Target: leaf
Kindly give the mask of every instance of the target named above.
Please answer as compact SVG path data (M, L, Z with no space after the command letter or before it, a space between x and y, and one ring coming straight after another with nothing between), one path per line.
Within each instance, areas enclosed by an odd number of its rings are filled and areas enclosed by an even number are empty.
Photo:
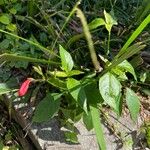
M66 71L66 72L71 71L74 65L74 63L70 54L60 45L59 46L59 51L61 59L62 69Z
M106 21L105 26L108 31L109 32L110 32L113 25L117 25L118 24L117 21L112 17L114 16L112 16L104 10L105 21L105 23Z
M104 74L99 80L99 89L101 94L103 98L106 103L117 111L118 111L117 108L117 102L120 95L121 89L121 85L120 83L114 75L108 72L109 73Z
M116 66L117 67L112 68L111 72L113 72L116 76L117 74L117 78L120 80L118 81L124 81L128 79L125 73L126 72L120 69L120 68Z
M68 131L65 131L65 133L64 131L65 139L67 142L78 143L80 142L78 142L77 133Z
M36 72L43 77L44 77L44 75L42 71L42 68L39 66L33 66L34 71Z
M128 88L126 88L126 99L127 105L129 109L131 116L131 118L135 121L136 121L138 114L140 110L140 103L139 99L135 93L134 92L134 91Z
M145 48L146 45L141 45L141 43L137 43L127 48L125 52L123 53L118 57L116 55L116 59L115 57L111 63L111 65L107 68L106 68L105 72L107 72L121 63L125 60L126 60L141 50Z
M46 81L49 81L47 82L54 86L61 89L66 89L67 87L66 88L66 83L63 81L57 78L51 77L53 78L50 78Z
M4 50L8 48L11 42L10 40L6 39L5 39L1 42L0 43L0 50Z
M137 79L134 69L130 63L126 60L124 60L124 61L117 66L117 67L126 71L132 74L135 80L137 80Z
M90 30L96 29L96 28L100 26L105 25L105 23L104 19L100 18L97 18L95 19L91 22L88 24Z
M85 125L87 130L89 131L93 129L93 124L92 119L91 112L86 113L88 114L84 113L83 116L83 122Z
M142 92L148 96L150 96L150 89L144 88L142 88Z
M7 25L11 22L10 21L9 15L5 14L2 14L0 17L0 22L6 25Z
M8 24L6 27L8 30L13 32L17 30L17 28L15 24Z
M42 122L47 121L53 117L54 117L54 115L58 112L60 105L60 100L61 94L57 93L51 93L53 94L48 93L44 99L40 102L36 108L33 118L33 122Z
M10 89L5 87L1 87L2 85L1 83L0 86L0 95L8 93L11 91Z
M132 34L128 39L127 41L119 52L116 57L120 57L121 55L127 51L127 49L130 45L138 36L150 22L150 13L144 20ZM134 49L131 50L134 51Z
M18 12L17 11L15 8L11 8L10 10L9 8L9 12L14 15Z
M85 72L83 72L79 70L72 70L67 73L69 78L70 76L71 78L71 76L83 74Z
M76 80L72 78L69 78L67 81L67 87L69 91L72 96L79 104L86 113L87 111L87 99L84 89L81 84L80 81Z
M104 137L104 135L102 127L100 120L100 114L98 108L91 105L90 106L90 107L92 119L93 124L94 128L98 143L101 149L102 150L106 150L106 145Z
M77 70L72 70L68 72L58 71L49 71L50 74L55 76L58 77L70 77L76 75L83 74L84 72Z
M104 102L103 101L102 97L101 96L98 88L96 83L92 82L94 83L88 83L88 84L84 86L84 88L87 98L87 102L90 104L96 104Z
M0 95L8 93L12 91L16 91L16 89L13 89L13 90L8 87L6 83L0 83Z

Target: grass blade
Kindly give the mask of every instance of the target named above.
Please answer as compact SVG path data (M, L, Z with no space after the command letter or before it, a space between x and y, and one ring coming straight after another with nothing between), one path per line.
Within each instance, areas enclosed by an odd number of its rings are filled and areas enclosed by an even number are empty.
M129 46L137 37L144 29L150 22L150 13L139 26L133 33L124 45L120 51L117 55L116 58L120 57L120 55L122 55L126 50Z
M53 55L59 58L60 58L55 52L51 51L48 49L39 44L34 42L30 40L28 40L24 38L9 32L5 31L1 29L0 28L0 32L7 34L15 38L20 39L28 43L37 47L42 50L45 54L49 56L49 55Z
M30 57L22 56L18 56L14 54L11 54L5 53L1 55L0 56L0 62L7 61L21 61L32 62L48 64L60 64L60 63L52 61L48 61L43 59L39 59Z

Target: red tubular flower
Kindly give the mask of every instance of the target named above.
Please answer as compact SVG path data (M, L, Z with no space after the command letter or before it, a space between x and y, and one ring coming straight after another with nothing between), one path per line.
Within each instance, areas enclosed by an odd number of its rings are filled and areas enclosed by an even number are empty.
M33 79L32 78L28 78L28 79L24 81L21 85L19 90L18 93L19 96L23 96L27 93L29 86L32 80L33 82Z

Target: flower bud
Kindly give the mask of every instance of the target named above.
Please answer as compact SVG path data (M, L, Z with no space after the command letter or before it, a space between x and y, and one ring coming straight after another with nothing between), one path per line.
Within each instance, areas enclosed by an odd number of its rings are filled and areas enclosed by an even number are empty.
M28 79L24 81L21 85L19 90L18 93L19 96L23 96L27 93L29 86L32 80L33 82L33 79L32 78L28 78Z

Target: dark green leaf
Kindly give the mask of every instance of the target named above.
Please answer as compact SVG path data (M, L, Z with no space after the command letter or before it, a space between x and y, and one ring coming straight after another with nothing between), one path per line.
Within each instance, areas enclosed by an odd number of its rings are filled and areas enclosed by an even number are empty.
M47 121L53 117L54 117L54 115L58 112L60 104L60 100L61 94L56 93L50 94L49 92L44 99L40 102L36 108L33 118L33 121L36 122L42 122Z
M84 113L83 117L83 121L85 125L87 130L89 131L93 129L93 124L92 119L91 112L86 113L88 114Z
M95 104L103 102L103 100L101 96L98 88L96 83L88 83L88 84L84 86L84 88L87 98L88 103L93 104Z
M138 114L140 110L140 103L139 99L135 93L134 92L134 91L128 88L126 88L126 99L127 105L129 109L131 116L134 121L136 121L136 120L138 116Z

